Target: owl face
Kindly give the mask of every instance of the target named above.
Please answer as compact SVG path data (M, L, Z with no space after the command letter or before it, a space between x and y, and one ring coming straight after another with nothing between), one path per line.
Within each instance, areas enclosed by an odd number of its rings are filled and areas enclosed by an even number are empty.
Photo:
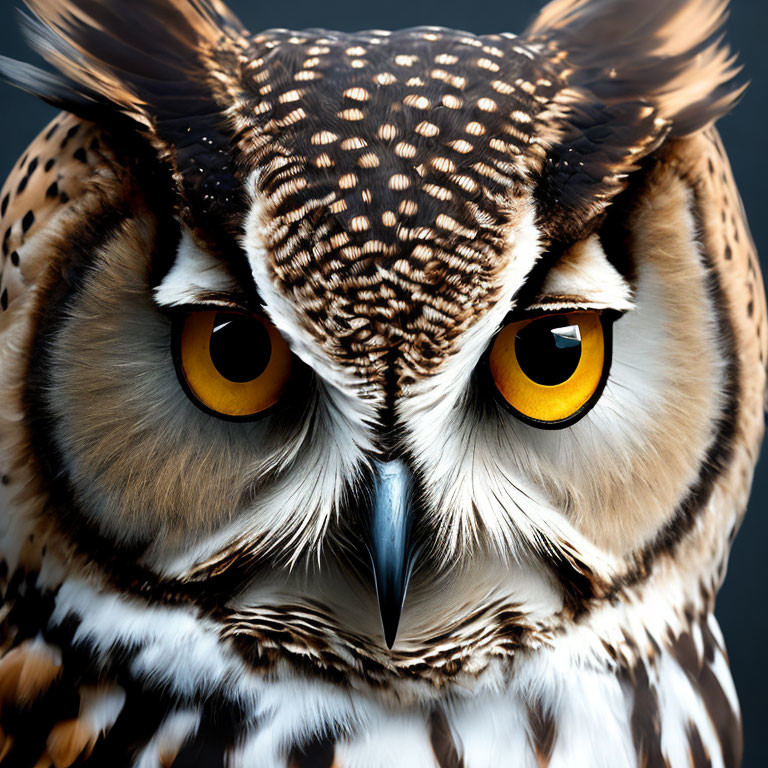
M737 357L695 193L678 172L683 137L706 126L735 100L732 63L717 45L705 46L722 21L723 3L667 3L659 31L628 46L603 36L594 50L595 25L642 12L623 3L553 3L522 39L509 35L476 36L432 28L393 33L272 32L250 38L217 3L144 2L117 31L109 6L34 1L33 35L64 77L40 84L24 69L9 74L84 119L104 126L82 157L92 180L61 228L44 235L50 270L40 283L23 398L26 432L58 535L118 579L138 572L152 584L194 584L201 594L239 595L242 609L284 594L322 604L327 625L379 638L377 598L387 645L429 637L445 626L472 639L477 613L514 604L518 623L534 633L644 575L653 559L690 529L715 477L708 472L728 451ZM131 48L153 50L153 61L138 61ZM104 48L118 36L131 51ZM721 552L714 544L702 559L717 562Z

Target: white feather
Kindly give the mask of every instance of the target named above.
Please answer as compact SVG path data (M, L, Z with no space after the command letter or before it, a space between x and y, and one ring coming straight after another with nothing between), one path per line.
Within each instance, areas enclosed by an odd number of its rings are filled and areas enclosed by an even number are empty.
M228 272L220 259L215 258L205 251L196 241L193 235L187 228L183 228L181 239L173 265L154 292L155 301L160 305L169 307L199 303L202 296L211 293L236 293L238 287L236 282Z

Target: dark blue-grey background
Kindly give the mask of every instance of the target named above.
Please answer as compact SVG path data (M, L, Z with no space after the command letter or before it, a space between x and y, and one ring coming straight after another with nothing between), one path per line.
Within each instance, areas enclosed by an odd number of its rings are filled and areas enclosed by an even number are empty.
M733 550L727 579L718 601L718 613L729 648L734 675L743 706L746 737L745 768L763 768L768 765L768 736L765 731L768 714L768 665L765 658L768 617L760 598L767 585L765 574L768 522L764 514L768 498L768 461L765 456L758 467L749 512ZM393 0L382 2L351 0L286 0L279 2L258 2L254 0L230 0L230 5L253 32L272 27L306 28L323 27L348 31L372 28L393 29L417 25L440 25L481 33L520 32L543 3L539 0ZM764 268L768 258L768 171L766 131L768 124L766 31L768 27L768 4L763 0L733 0L728 38L739 53L752 86L735 112L721 121L720 127L749 216ZM3 84L0 88L0 176L2 180L27 144L53 115L53 110ZM0 1L0 54L31 60L33 56L25 49L14 23L14 0Z

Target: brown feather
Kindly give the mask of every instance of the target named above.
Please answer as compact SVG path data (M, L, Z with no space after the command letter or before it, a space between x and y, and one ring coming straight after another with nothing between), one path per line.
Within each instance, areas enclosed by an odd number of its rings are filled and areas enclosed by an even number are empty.
M0 662L0 701L17 705L26 706L47 690L61 672L61 662L53 648L38 642L29 641L8 652Z
M439 768L464 768L464 762L460 756L457 747L455 738L444 710L435 710L430 717L429 723L430 741Z
M5 733L1 728L0 731L0 761L1 763L10 751L13 745L13 738Z
M539 701L530 706L528 712L529 734L530 741L535 754L538 768L548 768L555 743L557 733L556 724L551 712L543 708Z
M47 740L47 751L55 768L69 768L83 754L86 758L90 754L96 741L97 737L91 728L79 718L69 720L59 723L52 729Z

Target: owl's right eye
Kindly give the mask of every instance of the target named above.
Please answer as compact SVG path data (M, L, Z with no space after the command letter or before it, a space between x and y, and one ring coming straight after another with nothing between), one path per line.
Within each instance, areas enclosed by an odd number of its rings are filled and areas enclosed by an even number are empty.
M193 401L205 410L223 418L240 420L252 418L266 412L278 402L288 382L291 371L291 353L284 339L271 323L261 315L229 311L214 311L204 310L188 312L174 329L174 356L180 381Z

